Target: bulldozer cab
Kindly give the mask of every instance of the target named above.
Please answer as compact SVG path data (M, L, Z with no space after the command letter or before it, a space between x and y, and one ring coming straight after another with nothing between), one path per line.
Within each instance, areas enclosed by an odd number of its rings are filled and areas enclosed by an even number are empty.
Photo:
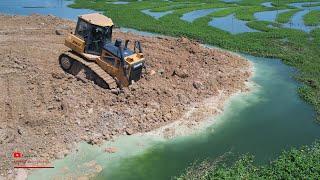
M96 13L94 14L90 14L79 16L77 26L74 34L85 41L85 47L84 52L89 54L100 55L102 50L102 48L106 43L110 43L112 38L112 32L113 24L112 20L100 14Z

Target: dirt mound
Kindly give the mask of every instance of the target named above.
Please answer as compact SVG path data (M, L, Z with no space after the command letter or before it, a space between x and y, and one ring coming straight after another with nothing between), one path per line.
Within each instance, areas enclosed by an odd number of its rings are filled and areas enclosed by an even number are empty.
M145 53L147 70L142 79L118 95L112 93L97 86L88 80L67 74L59 67L58 58L61 52L68 50L64 46L64 35L75 27L76 23L51 16L8 16L0 15L0 47L0 100L2 104L0 108L0 139L1 151L9 154L0 165L1 174L11 173L12 163L11 152L17 150L29 155L51 159L62 157L71 150L73 142L84 141L95 144L121 134L130 134L149 131L179 119L190 104L203 101L207 98L218 95L218 91L223 91L230 95L237 91L246 89L245 82L250 76L249 62L239 57L222 51L204 48L196 42L184 38L146 37L118 32L113 33L115 38L130 39L131 41L140 40Z

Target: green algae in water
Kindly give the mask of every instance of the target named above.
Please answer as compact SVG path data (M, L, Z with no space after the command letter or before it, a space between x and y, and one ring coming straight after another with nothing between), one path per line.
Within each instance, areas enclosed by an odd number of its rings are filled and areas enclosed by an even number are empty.
M27 178L33 180L42 180L47 178L52 179L76 179L76 177L85 176L96 175L100 168L106 169L110 167L117 167L121 159L141 154L145 149L163 141L163 139L152 137L143 136L137 135L132 136L123 136L118 138L113 142L106 142L102 147L97 146L93 146L86 143L80 143L77 148L78 151L72 153L63 159L54 161L54 169L43 169L35 171ZM107 148L115 148L117 152L113 153L109 153L104 150Z

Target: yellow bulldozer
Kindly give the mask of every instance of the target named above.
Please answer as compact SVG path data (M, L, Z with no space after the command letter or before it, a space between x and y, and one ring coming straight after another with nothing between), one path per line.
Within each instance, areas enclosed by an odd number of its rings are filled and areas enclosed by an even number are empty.
M70 50L61 54L59 58L59 63L63 70L71 74L76 75L82 70L84 69L87 78L94 81L95 83L104 88L115 89L129 86L132 83L137 81L141 78L142 70L144 66L145 60L139 40L134 42L134 49L130 50L128 47L129 40L126 40L124 44L123 44L121 39L117 39L112 43L112 30L114 25L111 19L99 13L92 13L79 16L75 32L68 35L65 40L65 44Z

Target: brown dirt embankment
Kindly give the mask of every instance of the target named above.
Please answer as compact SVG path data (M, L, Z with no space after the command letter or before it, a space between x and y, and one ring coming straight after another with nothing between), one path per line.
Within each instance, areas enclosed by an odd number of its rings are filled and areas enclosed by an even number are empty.
M195 103L197 108L201 107L201 103L210 98L218 98L222 91L225 98L236 92L248 90L245 83L250 78L250 63L236 55L213 49L204 48L198 43L184 38L148 37L118 32L114 32L114 37L141 41L145 53L147 71L139 82L118 95L113 94L108 90L103 89L84 79L67 74L59 67L58 58L61 52L67 50L64 44L64 34L71 31L75 26L74 22L64 20L51 16L12 16L0 15L0 127L1 164L0 169L1 174L12 173L12 159L9 154L16 150L32 155L48 159L60 158L71 150L73 142L84 141L95 144L121 134L132 134L138 132L147 132L165 125L181 118ZM198 120L203 117L195 113L193 118ZM215 109L207 112L207 116L215 114Z

